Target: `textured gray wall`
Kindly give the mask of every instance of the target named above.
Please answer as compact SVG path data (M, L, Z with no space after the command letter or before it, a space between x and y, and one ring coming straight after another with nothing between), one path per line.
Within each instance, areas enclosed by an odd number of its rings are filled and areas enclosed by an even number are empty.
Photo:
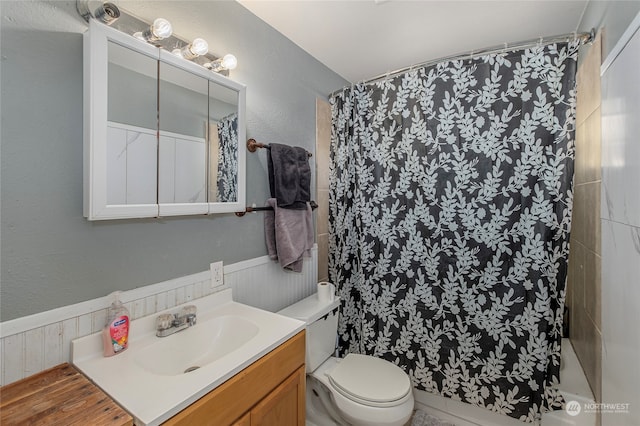
M27 2L2 0L0 4L1 20L1 286L0 320L4 321L105 295L117 289L126 290L205 270L212 261L236 262L266 254L262 214L251 214L239 219L232 214L208 216L89 222L82 217L82 35L87 25L75 12L75 1ZM195 24L189 31L202 29L213 45L211 51L218 54L233 52L239 59L239 67L232 74L232 78L247 85L247 136L262 141L297 145L315 151L315 99L346 85L345 81L235 2L208 2L209 25ZM264 151L247 157L247 202L262 205L269 194ZM163 2L135 2L136 7L151 7L161 10ZM180 8L193 8L194 2L180 2ZM187 35L181 28L175 27L178 34ZM201 15L194 7L194 16Z

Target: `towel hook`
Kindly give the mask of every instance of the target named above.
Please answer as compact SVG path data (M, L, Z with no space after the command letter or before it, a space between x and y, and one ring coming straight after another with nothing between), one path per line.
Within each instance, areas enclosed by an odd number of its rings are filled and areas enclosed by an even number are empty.
M263 148L267 147L262 143L258 143L255 139L251 138L249 139L248 139L246 144L249 152L253 153L259 148Z

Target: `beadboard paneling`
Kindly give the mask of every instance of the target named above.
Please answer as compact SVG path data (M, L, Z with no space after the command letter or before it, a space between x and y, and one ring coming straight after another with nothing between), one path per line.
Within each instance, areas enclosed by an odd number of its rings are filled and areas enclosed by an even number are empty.
M122 300L130 312L132 320L160 312L231 287L234 300L248 305L275 312L315 292L317 280L317 247L313 247L311 259L306 259L301 273L286 272L266 256L224 266L224 286L212 287L209 270L172 280L128 291L122 293ZM1 364L0 387L65 362L71 362L71 340L100 331L106 324L108 296L38 314L13 320L0 324L0 356Z

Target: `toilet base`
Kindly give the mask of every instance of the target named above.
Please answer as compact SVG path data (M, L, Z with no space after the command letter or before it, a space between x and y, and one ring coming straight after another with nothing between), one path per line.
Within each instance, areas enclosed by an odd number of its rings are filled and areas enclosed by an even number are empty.
M330 392L320 383L315 378L307 376L306 383L306 412L307 426L347 426L348 424L342 419L336 419L335 417L340 416L335 412L333 417L327 409L323 400L330 400Z

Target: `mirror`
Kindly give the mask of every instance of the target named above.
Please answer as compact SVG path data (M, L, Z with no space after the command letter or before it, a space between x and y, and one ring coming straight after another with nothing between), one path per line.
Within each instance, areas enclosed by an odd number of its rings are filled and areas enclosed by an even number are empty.
M239 143L245 139L244 123L246 87L203 67L94 21L90 21L89 30L85 35L85 141L85 216L91 220L231 212L245 210L245 150L239 148Z
M200 212L208 213L206 185L206 141L208 110L208 80L172 65L161 62L159 69L159 201L162 211L165 204L204 204Z
M106 152L107 158L107 201L108 205L129 204L156 204L157 170L155 158L157 149L156 129L157 125L157 60L109 41L108 48L107 92L108 96Z
M212 202L222 203L238 201L238 149L239 145L238 130L238 94L227 88L209 81L209 101L208 105L209 115L208 141L209 151L209 184L208 199Z

